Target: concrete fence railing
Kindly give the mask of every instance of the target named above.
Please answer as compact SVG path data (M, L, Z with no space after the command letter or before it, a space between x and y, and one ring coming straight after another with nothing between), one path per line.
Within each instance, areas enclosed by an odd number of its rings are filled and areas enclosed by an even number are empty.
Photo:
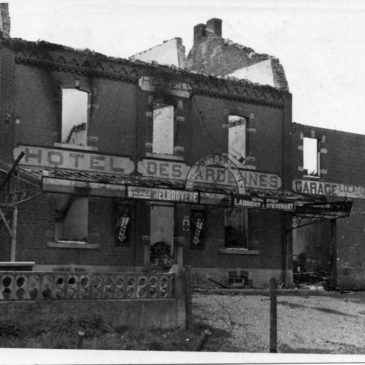
M0 301L47 300L87 300L128 299L165 299L174 297L173 282L174 274L162 273L128 273L124 272L112 273L79 273L10 271L8 272L0 272Z

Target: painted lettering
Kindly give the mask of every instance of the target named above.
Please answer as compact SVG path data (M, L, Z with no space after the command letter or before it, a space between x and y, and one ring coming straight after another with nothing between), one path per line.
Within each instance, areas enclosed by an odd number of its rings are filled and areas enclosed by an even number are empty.
M168 163L161 163L160 166L160 176L165 177L169 177L168 168L169 167Z
M90 157L90 168L94 170L98 170L102 171L105 170L105 158L104 156L92 155Z
M182 176L182 166L177 164L174 164L172 167L172 176L175 178L181 178Z
M74 161L73 166L78 169L79 167L79 161L80 159L85 157L85 155L80 153L73 153L71 151L69 155L70 159L74 159Z
M25 161L28 162L32 159L36 159L38 164L41 164L42 160L42 150L38 149L37 152L30 152L30 148L25 148Z
M114 172L125 173L125 169L121 167L117 167L115 166L117 159L116 157L110 157L110 168L111 172Z
M150 175L156 175L157 171L157 164L153 161L148 161L144 164L146 164L147 173Z
M50 165L61 166L63 163L63 155L61 152L57 151L48 151L47 156L47 160Z

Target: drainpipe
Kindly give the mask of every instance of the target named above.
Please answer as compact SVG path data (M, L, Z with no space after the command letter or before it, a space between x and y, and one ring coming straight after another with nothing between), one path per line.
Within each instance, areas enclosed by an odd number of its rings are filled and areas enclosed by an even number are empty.
M286 287L288 284L287 272L289 267L289 259L288 255L290 251L288 248L289 242L289 236L291 232L288 228L289 223L288 220L291 217L286 213L282 213L282 281ZM286 187L286 180L289 178L285 175L287 174L286 164L287 158L285 149L286 145L286 130L285 126L286 120L286 115L287 101L285 101L282 113L282 182L283 180L282 188L282 192L284 192ZM289 151L287 151L290 155L289 157L291 158L291 145ZM286 99L291 96L290 95L286 97Z

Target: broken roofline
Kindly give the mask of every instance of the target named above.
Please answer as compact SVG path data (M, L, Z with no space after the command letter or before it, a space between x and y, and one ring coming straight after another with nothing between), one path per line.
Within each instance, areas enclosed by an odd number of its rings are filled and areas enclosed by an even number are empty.
M189 82L189 78L193 81L201 83L215 81L224 86L234 88L239 86L255 90L269 92L279 98L285 95L292 95L287 91L278 89L268 85L260 85L244 79L228 78L222 78L211 75L205 75L174 66L161 65L157 63L149 63L137 60L133 61L123 58L108 56L89 49L80 50L67 46L52 43L40 40L36 42L26 40L19 38L11 38L9 39L2 39L2 45L8 45L16 54L16 62L21 63L26 63L32 65L48 66L53 63L58 64L47 51L55 51L72 53L76 56L87 56L82 65L71 65L78 70L76 71L81 73L85 70L99 72L97 68L101 62L108 62L114 65L120 65L132 67L136 69L141 69L141 73L145 74L159 72L160 77L173 75L179 77L186 82ZM35 52L43 51L40 56ZM105 74L113 74L107 70ZM64 63L59 66L65 66ZM136 82L138 78L132 81Z

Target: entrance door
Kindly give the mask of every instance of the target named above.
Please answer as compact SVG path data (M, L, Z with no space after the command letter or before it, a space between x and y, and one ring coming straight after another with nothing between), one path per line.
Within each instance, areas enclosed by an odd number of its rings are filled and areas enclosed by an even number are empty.
M161 260L167 256L173 257L174 249L173 243L174 231L174 206L151 205L150 220L150 233L151 255L151 261L156 263Z

